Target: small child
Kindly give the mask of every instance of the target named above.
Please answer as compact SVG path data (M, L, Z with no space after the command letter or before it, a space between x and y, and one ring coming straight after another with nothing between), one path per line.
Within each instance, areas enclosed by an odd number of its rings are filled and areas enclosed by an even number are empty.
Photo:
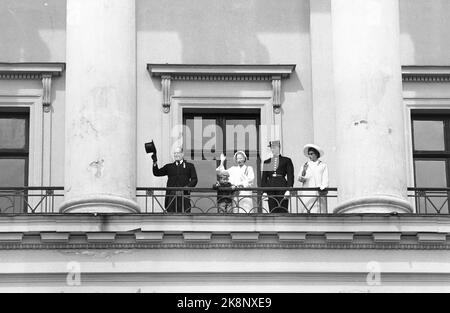
M213 189L217 190L217 205L219 213L227 213L229 209L231 209L233 205L232 204L234 196L236 186L232 185L229 181L229 174L227 171L223 171L218 174L219 180L213 185Z

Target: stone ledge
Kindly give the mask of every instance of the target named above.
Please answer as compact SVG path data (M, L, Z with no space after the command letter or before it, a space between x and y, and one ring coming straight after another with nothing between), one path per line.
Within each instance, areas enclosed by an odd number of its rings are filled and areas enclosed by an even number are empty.
M136 242L160 242L162 241L164 236L164 232L138 232L136 233L135 234Z
M281 232L279 233L278 234L278 238L280 242L298 242L298 241L302 242L306 240L306 237L307 233L301 232L295 233L297 232Z
M354 234L352 233L326 233L325 235L327 243L328 242L353 242L354 236Z
M87 238L87 241L91 243L105 243L114 242L116 238L116 233L104 232L99 232L97 233L88 233L86 234Z
M189 242L207 242L211 241L212 235L212 233L210 232L184 232L183 235L184 241Z
M82 233L91 232L135 232L138 227L143 232L210 232L215 233L246 232L250 229L256 232L269 233L295 233L299 232L310 233L318 232L323 233L396 233L400 229L405 233L415 234L422 233L450 233L450 215L424 215L408 214L393 216L385 214L334 214L275 215L260 214L256 215L210 215L206 214L178 215L154 214L39 214L22 215L0 214L0 232L78 232Z
M232 232L231 234L231 238L233 242L257 242L259 239L259 233L255 232Z
M401 240L401 233L374 233L373 235L373 239L375 242L390 243L399 243Z
M22 242L24 234L22 233L0 233L0 243L11 243Z
M418 242L423 243L445 243L447 240L447 234L443 233L419 233L417 234Z
M70 234L68 233L58 233L54 232L56 233L42 233L40 234L41 238L41 241L44 243L60 243L69 242L69 238Z

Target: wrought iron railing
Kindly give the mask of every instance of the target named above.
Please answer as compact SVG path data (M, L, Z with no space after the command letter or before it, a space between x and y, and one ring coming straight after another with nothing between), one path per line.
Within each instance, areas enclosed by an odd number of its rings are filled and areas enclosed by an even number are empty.
M415 208L415 213L420 214L450 214L449 210L449 206L450 188L408 188L408 197L414 201L413 205Z
M0 190L0 214L22 214L45 213L58 213L59 202L62 202L64 196L63 187L2 187Z
M269 188L240 188L236 189L226 188L221 188L217 190L210 188L137 188L137 197L143 213L177 213L204 214L208 213L225 214L231 214L286 213L294 214L317 213L331 213L330 207L334 207L334 203L337 196L337 188L330 188L325 191L321 191L317 188L297 188L271 187Z
M219 190L211 188L156 188L138 187L137 192L137 200L141 208L142 213L156 213L169 214L174 213L197 214L248 214L281 213L291 214L332 213L337 203L337 188L330 188L321 193L317 188L241 188L233 190L224 188ZM34 214L59 213L59 208L64 199L64 187L1 187L0 192L0 214ZM408 188L408 196L416 214L450 214L449 200L450 196L450 188ZM289 190L288 194L284 195L284 190Z

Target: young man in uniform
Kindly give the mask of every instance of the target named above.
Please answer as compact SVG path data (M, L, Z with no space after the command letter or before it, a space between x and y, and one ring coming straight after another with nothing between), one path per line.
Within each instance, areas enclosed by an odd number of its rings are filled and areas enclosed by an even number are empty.
M273 157L264 161L261 185L263 187L293 187L294 181L294 167L291 159L280 154L280 141L272 141L268 144L272 152ZM289 192L285 190L269 190L267 193L270 213L288 213L289 200L288 196Z

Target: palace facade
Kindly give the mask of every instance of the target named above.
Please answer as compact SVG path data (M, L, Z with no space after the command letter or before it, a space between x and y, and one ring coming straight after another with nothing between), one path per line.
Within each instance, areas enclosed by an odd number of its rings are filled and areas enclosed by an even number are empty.
M450 216L448 201L450 190L450 63L450 3L446 0L191 0L1 0L0 10L0 292L450 292ZM220 153L226 154L229 167L237 150L245 151L257 177L250 189L255 207L250 212L225 214L217 211L214 185ZM180 214L167 214L164 206L166 178L152 175L152 159L143 146L153 139L160 164L171 163L174 147L183 146L185 159L195 165L199 181L188 197L193 209ZM268 142L280 140L282 155L292 158L296 182L289 192L289 214L270 213L261 188L262 162L271 156ZM314 213L305 203L305 192L297 177L307 159L302 148L310 142L319 145L325 152L321 160L329 166L329 187L321 213ZM309 190L309 197L323 203L314 190Z

